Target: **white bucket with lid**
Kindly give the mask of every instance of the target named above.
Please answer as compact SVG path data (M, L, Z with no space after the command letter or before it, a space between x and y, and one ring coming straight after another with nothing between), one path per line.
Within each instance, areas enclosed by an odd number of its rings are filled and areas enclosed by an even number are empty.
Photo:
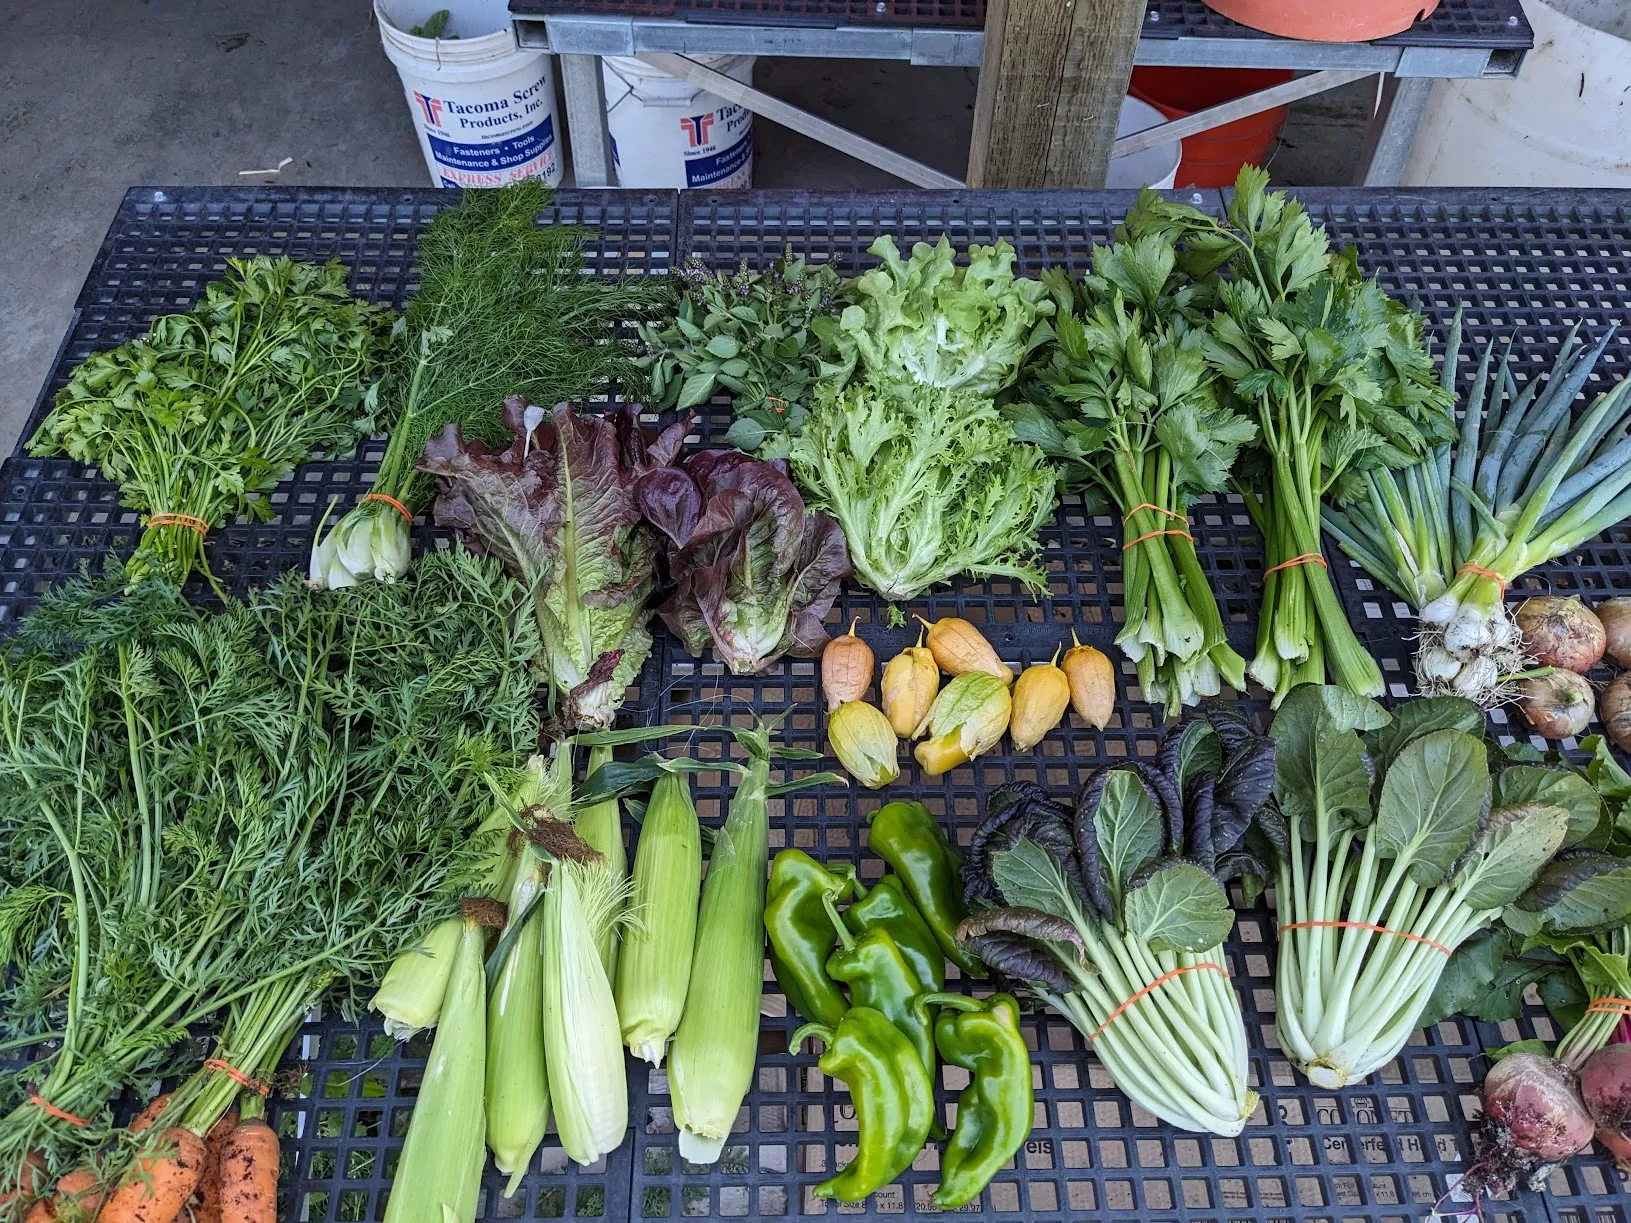
M606 56L601 59L609 134L618 184L624 188L669 189L700 188L746 188L752 186L752 113L686 81L668 75L636 58ZM742 83L751 84L753 56L699 55L690 57L702 65Z
M1181 140L1174 139L1171 143L1158 145L1141 151L1113 158L1109 165L1106 184L1107 188L1138 188L1146 185L1156 189L1173 188L1182 156ZM1116 135L1118 139L1168 122L1167 118L1155 107L1135 98L1125 97L1119 113Z
M562 174L554 83L547 51L518 48L506 0L373 0L385 52L399 72L432 182L438 186L495 187L532 176L557 186ZM444 8L451 14L442 38L427 38L408 33Z

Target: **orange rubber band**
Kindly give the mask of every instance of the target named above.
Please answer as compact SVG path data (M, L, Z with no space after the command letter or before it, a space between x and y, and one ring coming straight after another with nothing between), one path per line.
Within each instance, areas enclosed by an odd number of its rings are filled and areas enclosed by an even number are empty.
M39 1107L49 1115L67 1122L78 1127L84 1127L90 1125L89 1121L69 1113L55 1106L36 1093L29 1097L29 1102Z
M1400 931L1374 924L1346 921L1304 921L1278 927L1278 933L1305 928L1352 928L1392 935L1430 946L1447 955L1452 954L1452 949L1444 944L1410 932Z
M778 415L785 415L787 402L784 398L772 396L768 396L764 399L767 404L779 404L783 406L772 408Z
M195 531L202 537L206 535L210 525L203 519L189 514L164 512L151 515L148 521L148 528L170 525L182 526Z
M264 1097L270 1093L270 1085L255 1079L229 1063L217 1058L209 1058L203 1064L205 1068L223 1073L237 1082L246 1089Z
M362 501L376 500L381 501L393 507L411 524L414 517L413 513L402 503L396 499L386 494L371 491L363 497Z
M1124 524L1141 510L1150 510L1187 523L1187 516L1151 503L1142 503L1128 511L1123 519Z
M1586 1014L1601 1013L1610 1013L1617 1014L1623 1017L1631 1017L1631 999L1612 997L1605 997L1590 1003L1586 1009Z
M1319 552L1301 554L1286 561L1266 569L1263 576L1265 577L1279 570L1310 563L1316 563L1328 569L1328 563Z
M1181 967L1165 973L1124 1001L1087 1038L1089 1045L1117 1018L1135 1003L1169 980L1188 972L1209 969L1220 972L1227 977L1228 973L1221 966L1209 961L1186 967Z
M1496 582L1500 589L1501 595L1504 599L1507 588L1507 584L1500 574L1493 571L1470 563L1465 563L1456 573L1471 573L1488 578Z
M1149 532L1123 544L1122 548L1124 552L1134 546L1152 538L1169 535L1180 536L1193 542L1193 536L1187 531L1180 529L1163 529Z

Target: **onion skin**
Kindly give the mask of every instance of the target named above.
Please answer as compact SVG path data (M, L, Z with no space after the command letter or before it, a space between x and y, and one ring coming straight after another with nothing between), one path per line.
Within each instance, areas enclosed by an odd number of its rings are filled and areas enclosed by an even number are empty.
M1577 598L1549 597L1528 598L1516 611L1515 619L1527 648L1537 664L1585 674L1603 658L1607 642L1606 631L1601 620Z
M1596 1138L1615 1158L1622 1171L1631 1166L1631 1045L1614 1042L1592 1054L1580 1068L1581 1096L1596 1128Z
M1510 1135L1515 1147L1541 1165L1557 1163L1585 1148L1592 1140L1594 1124L1579 1096L1575 1075L1554 1058L1532 1053L1517 1053L1496 1063L1487 1076L1483 1088L1484 1113Z
M1563 739L1580 735L1589 726L1595 701L1592 686L1581 676L1568 670L1556 670L1550 675L1523 680L1519 690L1519 705L1530 726L1543 737L1549 739Z
M1594 610L1605 630L1607 656L1621 667L1631 668L1631 597L1617 597L1600 602Z
M1631 671L1618 676L1604 691L1600 699L1598 711L1607 737L1614 746L1623 750L1631 750Z

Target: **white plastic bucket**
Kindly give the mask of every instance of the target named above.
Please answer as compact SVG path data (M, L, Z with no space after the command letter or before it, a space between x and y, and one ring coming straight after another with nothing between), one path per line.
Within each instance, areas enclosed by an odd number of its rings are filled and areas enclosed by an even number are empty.
M505 0L375 0L374 8L386 54L399 72L432 182L439 186L494 187L533 176L555 186L562 178L554 84L547 52L518 48ZM444 7L452 13L445 33L459 37L424 38L407 33Z
M608 127L618 184L626 188L682 189L687 188L746 188L752 186L752 113L686 81L667 75L635 58L608 56L601 59ZM753 56L694 55L696 62L742 83L751 84Z
M1631 187L1631 7L1620 0L1522 0L1534 32L1535 46L1525 57L1519 77L1508 80L1440 80L1434 84L1401 179L1406 185Z
M1106 186L1110 188L1138 188L1146 185L1158 189L1173 188L1182 155L1181 141L1176 140L1134 153L1112 158L1108 169ZM1122 101L1116 133L1118 139L1167 122L1166 117L1155 107L1135 98L1127 97Z

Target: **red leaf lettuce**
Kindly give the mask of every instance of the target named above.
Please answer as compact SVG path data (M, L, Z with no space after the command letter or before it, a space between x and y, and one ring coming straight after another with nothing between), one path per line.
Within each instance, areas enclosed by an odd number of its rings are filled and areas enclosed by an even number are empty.
M647 607L654 583L658 537L643 519L632 490L639 478L664 470L677 455L690 422L689 416L650 437L638 427L637 409L627 405L614 418L581 414L565 403L548 412L515 395L505 399L503 422L513 436L509 447L496 451L477 441L464 441L456 424L428 440L419 469L437 477L436 523L455 531L470 550L493 555L531 587L545 651L541 661L568 725L606 727L651 649Z
M809 656L818 653L828 638L821 623L850 567L844 535L835 520L826 514L807 512L802 498L781 463L760 461L734 450L709 450L692 454L682 468L669 466L648 471L634 484L635 499L644 515L668 537L668 569L675 590L658 612L694 655L712 641L717 655L737 674L763 672L785 653Z

